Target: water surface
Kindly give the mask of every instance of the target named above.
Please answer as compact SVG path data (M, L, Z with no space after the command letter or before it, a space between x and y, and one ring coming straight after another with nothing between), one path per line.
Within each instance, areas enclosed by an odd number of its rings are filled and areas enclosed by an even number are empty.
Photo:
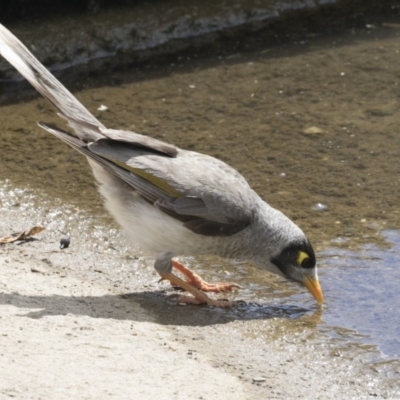
M377 345L383 357L400 357L400 292L399 288L400 282L400 232L396 230L386 230L381 233L387 242L387 246L383 247L376 244L367 244L358 250L331 248L321 252L322 259L326 266L323 270L322 277L326 290L327 305L324 314L324 320L329 326L346 328L354 332L354 338L358 333L357 341Z

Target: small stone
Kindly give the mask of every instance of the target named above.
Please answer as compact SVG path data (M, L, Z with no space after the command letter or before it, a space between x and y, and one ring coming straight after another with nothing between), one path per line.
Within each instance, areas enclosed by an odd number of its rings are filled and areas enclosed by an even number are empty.
M311 208L315 211L326 211L328 208L328 206L321 203L318 203L316 204Z
M303 133L309 135L322 134L324 132L321 128L314 126L310 127L309 127L303 130Z
M256 377L252 378L252 381L255 383L261 383L266 381L266 379L262 377Z
M62 237L60 240L60 249L68 248L70 244L70 238L68 237Z
M31 272L35 273L39 273L44 275L48 272L47 269L46 269L41 266L33 266L35 267L31 267Z

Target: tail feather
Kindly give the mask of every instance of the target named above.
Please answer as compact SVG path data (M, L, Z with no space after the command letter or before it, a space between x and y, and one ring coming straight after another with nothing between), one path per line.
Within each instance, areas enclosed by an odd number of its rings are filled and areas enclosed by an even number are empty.
M90 165L92 165L89 160L92 160L103 167L103 168L113 176L118 178L132 187L132 180L136 178L128 170L124 169L102 157L90 151L88 147L87 143L78 138L72 136L67 132L64 131L57 127L47 123L42 122L38 122L38 125L58 138L80 153L87 157ZM135 179L141 179L140 177Z
M94 117L64 86L44 67L30 51L26 48L24 44L0 23L0 54L12 65L31 83L33 87L53 104L59 111L74 131L77 137L85 141L92 141L100 139L104 137L100 132L100 128L105 128L103 124Z

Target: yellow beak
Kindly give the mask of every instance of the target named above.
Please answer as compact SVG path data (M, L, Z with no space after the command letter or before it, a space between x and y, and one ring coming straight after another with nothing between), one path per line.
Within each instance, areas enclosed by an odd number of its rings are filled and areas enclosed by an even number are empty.
M320 305L323 303L323 295L321 287L319 283L318 279L314 279L308 276L305 276L305 278L303 282L304 284Z

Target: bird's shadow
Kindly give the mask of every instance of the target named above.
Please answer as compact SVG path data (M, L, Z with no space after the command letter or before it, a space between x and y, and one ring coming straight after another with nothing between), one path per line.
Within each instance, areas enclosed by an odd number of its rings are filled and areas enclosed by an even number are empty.
M239 303L236 307L219 309L205 306L196 306L192 305L182 306L167 300L164 291L144 291L117 295L85 296L64 296L58 295L40 296L34 295L28 296L15 293L0 293L0 304L17 307L24 311L18 316L39 319L46 316L66 315L70 314L88 316L92 318L107 318L121 320L130 320L140 322L154 322L164 325L205 326L228 323L237 320L263 320L277 318L296 319L311 313L313 318L320 310L315 311L291 305L278 305L247 303Z

